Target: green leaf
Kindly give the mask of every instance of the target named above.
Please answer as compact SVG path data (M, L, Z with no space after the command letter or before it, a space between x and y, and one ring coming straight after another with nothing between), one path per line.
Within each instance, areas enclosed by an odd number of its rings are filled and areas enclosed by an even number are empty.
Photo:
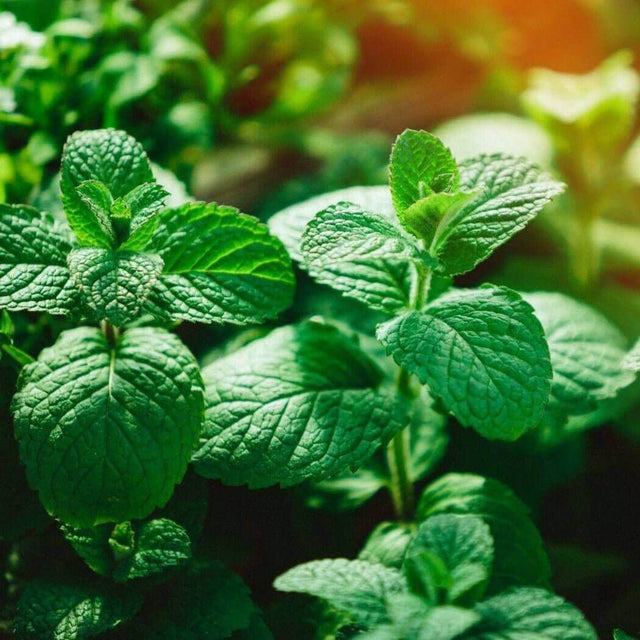
M531 74L529 87L522 96L523 105L530 116L541 124L554 136L556 145L563 154L573 152L571 143L577 139L589 139L591 144L608 149L614 147L628 135L635 119L638 96L640 89L640 78L632 65L633 57L629 51L620 51L610 57L590 73L578 75L560 73L546 69L534 69Z
M393 202L401 223L410 230L405 223L404 212L414 203L434 193L447 192L454 192L458 189L459 177L457 165L451 153L440 140L425 131L408 130L399 135L392 149L390 165L390 185Z
M382 565L363 561L338 558L313 561L294 567L274 580L274 588L280 591L304 593L321 598L337 609L351 614L357 622L369 626L387 622L386 601L391 595L403 592L408 587L400 571Z
M396 216L388 186L378 186L362 187L358 186L338 190L320 195L290 206L273 215L268 222L270 232L282 241L292 259L298 262L303 260L300 248L304 231L309 222L320 212L341 202L349 202L360 206L363 210L373 212L380 215L390 222L396 221Z
M447 418L433 408L433 400L427 392L426 388L422 388L421 392L413 405L409 430L409 474L413 482L418 482L428 475L440 461L446 452L449 442L449 435L446 429Z
M157 215L158 212L164 207L165 199L170 195L166 189L156 182L149 182L139 185L123 196L123 200L126 204L132 215L130 227L131 233L135 232L139 228Z
M311 508L343 511L357 508L374 496L377 492L387 484L387 477L376 470L365 465L354 472L348 470L334 478L314 483L308 489L305 494L305 504Z
M39 640L81 640L96 636L113 628L134 616L140 607L141 599L139 594L129 591L118 591L106 584L81 584L75 585L45 580L34 580L27 585L19 601L15 621L15 631L21 638Z
M163 272L145 304L145 309L163 321L182 319L191 321L241 324L259 322L275 317L291 304L295 282L289 257L279 240L269 235L267 227L251 216L239 213L236 209L211 203L188 203L175 209L169 209L156 216L159 225L146 249L161 256L164 262Z
M110 191L103 183L97 180L87 180L76 187L76 191L82 201L88 208L91 213L95 218L101 230L108 239L111 245L116 244L116 239L112 225L109 219L109 215L113 199Z
M460 164L460 188L468 192L480 192L477 196L460 208L451 210L441 221L431 242L430 253L440 261L442 270L448 275L457 275L471 270L519 231L525 227L549 201L564 191L564 185L525 160L501 155L488 155L466 161Z
M186 571L181 572L177 578L155 592L152 600L143 608L139 624L135 626L136 634L132 637L159 640L192 640L199 638L210 640L222 640L230 637L232 633L249 627L256 612L255 606L251 600L248 588L237 575L231 572L218 562L213 562L197 560L191 563Z
M477 196L478 191L452 193L434 193L417 201L403 212L403 225L424 242L425 246L430 245L439 227L448 221L455 218L464 207Z
M635 638L627 634L623 631L619 629L615 629L613 635L614 640L636 640Z
M116 251L99 248L82 248L71 251L67 258L70 272L86 306L98 320L106 320L116 326L122 326L137 318L153 287L157 282L163 267L162 257L152 254L128 251Z
M364 211L358 205L342 202L318 213L307 226L302 239L301 252L304 259L304 266L314 279L364 303L371 308L391 313L397 312L409 306L414 272L428 256L422 256L417 246L382 216Z
M402 565L408 545L415 534L415 525L398 522L382 522L372 531L358 556L359 559L372 563L378 563L390 567L399 569Z
M135 547L133 553L117 566L113 573L115 581L121 581L152 576L185 565L191 557L191 546L189 538L183 527L168 519L156 519L143 523L135 535Z
M207 408L199 448L194 456L195 471L206 477L222 479L226 483L263 487L278 483L289 486L307 479L319 480L334 476L349 467L357 467L404 425L405 409L392 393L380 389L382 373L353 343L333 327L316 322L307 322L299 325L281 328L222 359L213 362L202 371L206 386Z
M72 247L61 227L32 208L27 206L0 204L0 306L10 311L44 311L54 314L62 315L70 313L77 306L77 295L67 267L66 258Z
M62 198L67 219L79 242L84 246L97 246L107 248L112 247L112 239L95 216L91 209L76 190L84 181L99 181L107 188L114 199L124 196L142 183L151 182L153 178L149 162L142 146L133 138L123 131L108 129L75 132L68 139L63 150L61 180Z
M132 579L150 577L184 565L191 557L191 544L185 529L175 522L163 518L132 524L128 522L116 525L106 524L83 529L62 525L62 531L67 539L89 567L101 575L110 576L120 582Z
M447 591L446 601L451 603L460 601L466 596L473 602L481 597L490 577L494 554L493 541L489 527L479 518L472 515L442 514L429 517L419 528L407 551L407 557L419 554L424 548L436 554L444 563L450 577L450 586Z
M79 527L146 517L154 507L165 503L184 474L201 427L203 406L202 383L195 359L176 337L160 329L137 328L126 331L112 348L99 330L87 327L64 332L53 347L43 350L37 361L22 370L12 408L20 452L31 486L37 490L46 509L65 522Z
M527 584L532 585L547 586L550 576L549 562L543 547L541 538L530 518L527 507L505 485L493 480L470 474L447 474L428 486L422 495L417 511L420 520L444 513L467 514L478 516L489 526L494 543L494 557L492 577L488 589L488 593L496 593L507 587Z
M549 346L553 375L548 411L563 421L569 415L581 414L594 410L601 401L614 397L618 391L632 383L635 377L632 372L623 368L621 363L626 353L626 339L622 333L595 309L559 293L535 293L523 295L524 299L532 306L544 329Z
M437 299L422 312L409 312L379 326L377 336L398 364L417 376L438 397L463 425L472 427L485 437L513 440L540 423L549 394L551 373L548 349L542 328L531 307L515 292L503 287L485 286L479 289L456 290Z
M462 636L465 640L520 640L524 638L534 638L538 640L598 640L594 630L575 607L561 598L545 590L531 587L521 587L498 595L477 605L474 609L483 619L469 631Z

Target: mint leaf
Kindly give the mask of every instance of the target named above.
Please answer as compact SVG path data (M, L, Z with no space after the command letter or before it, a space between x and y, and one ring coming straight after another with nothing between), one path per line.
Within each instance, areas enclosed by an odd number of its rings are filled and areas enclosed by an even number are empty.
M19 601L14 626L15 633L21 637L37 640L81 640L96 636L113 628L134 616L140 607L141 601L140 595L131 591L118 591L105 584L95 584L91 583L74 585L46 580L34 580L27 585Z
M165 199L170 195L166 189L156 182L147 182L137 186L122 197L123 200L132 214L130 228L132 233L153 218L164 206Z
M152 254L128 251L116 251L99 248L82 248L73 250L68 256L67 260L72 277L81 294L82 301L98 320L106 320L116 326L122 326L137 318L153 287L157 282L163 267L162 257Z
M21 456L31 485L39 491L40 499L47 510L69 524L83 526L145 517L157 506L165 503L184 474L201 427L203 405L202 384L196 361L178 338L160 329L138 328L127 330L112 348L99 330L85 327L63 332L54 346L42 351L37 361L23 369L12 407Z
M528 587L521 587L498 595L477 605L474 610L481 616L482 620L460 638L467 640L520 640L524 638L535 638L539 640L598 640L594 630L575 607L561 598L543 589Z
M168 570L185 565L191 559L191 546L189 538L183 527L168 519L154 519L142 524L135 533L135 546L133 552L113 570L113 576L116 581L122 581L160 574Z
M308 223L320 212L341 202L349 202L360 206L363 210L373 212L392 222L396 221L396 216L388 186L377 186L363 187L357 186L338 190L320 195L290 206L273 215L268 222L269 228L272 234L281 240L292 259L298 262L302 262L303 258L300 250L303 234Z
M252 487L263 487L278 483L287 487L307 479L319 480L334 476L349 467L357 467L404 425L404 409L391 392L381 391L382 374L372 362L348 339L333 327L316 322L306 322L299 325L281 328L222 359L213 362L202 371L206 389L206 405L205 422L198 449L194 455L194 468L201 475L235 485L245 483Z
M114 200L123 197L142 183L154 181L147 156L142 146L133 138L124 132L112 129L99 129L97 130L75 132L68 138L63 151L61 178L62 199L67 219L80 244L84 246L112 247L113 240L93 212L92 208L87 204L76 190L84 181L99 181L108 189Z
M449 435L446 429L447 418L433 408L433 400L427 392L426 388L422 388L419 396L414 403L409 428L409 473L413 483L421 480L433 470L443 457L447 449L449 441Z
M435 554L443 561L449 575L450 582L446 595L446 602L459 602L464 598L473 602L481 597L490 578L494 554L493 541L489 527L479 518L472 515L442 514L429 517L419 528L406 553L408 558L419 554L425 549Z
M314 483L305 491L305 504L311 508L341 511L354 509L360 506L370 499L381 489L386 486L388 481L385 475L375 468L370 468L365 464L354 472L348 470L334 478Z
M197 202L167 210L156 216L158 226L147 249L160 255L165 265L161 276L145 305L146 310L163 321L183 319L197 322L245 324L275 317L291 303L295 284L290 260L280 241L269 235L267 228L255 218L239 213L235 208ZM135 241L135 232L131 238Z
M595 309L561 294L555 293L534 293L524 295L525 300L531 304L544 329L549 346L553 373L550 400L548 410L556 417L563 420L569 415L583 414L595 409L599 402L614 397L618 391L632 383L635 377L632 372L623 368L621 363L626 353L626 339L622 333Z
M526 584L544 586L548 584L550 573L549 561L544 551L541 538L530 518L528 509L510 489L497 481L470 474L446 474L427 487L421 497L417 511L420 520L444 513L467 514L478 516L489 526L494 543L494 558L492 576L488 589L488 593L496 593L507 587Z
M58 225L34 209L23 205L12 205L0 204L0 306L10 311L42 311L62 315L70 313L76 306L77 295L67 267L66 257L72 247L66 235Z
M415 534L415 525L398 522L382 522L372 531L358 556L359 559L399 569L402 565L408 545Z
M481 192L468 203L446 215L439 225L431 244L430 251L441 263L443 272L450 275L460 274L471 270L530 222L549 201L564 191L564 185L525 160L497 154L475 158L460 164L460 188L469 192L476 191Z
M456 290L439 298L425 308L424 312L409 312L378 326L377 336L398 364L417 376L438 397L463 425L472 427L485 437L513 440L540 423L549 394L551 373L548 349L542 328L531 307L515 292L503 287L486 286L476 290Z
M160 640L192 640L196 638L211 640L222 640L230 637L232 633L249 627L256 612L255 606L251 600L248 588L237 575L231 572L218 562L197 560L173 580L154 592L154 598L142 609L140 621L134 628L136 633L133 637Z
M191 557L191 544L185 529L173 521L163 518L132 524L128 522L116 525L106 524L84 529L63 525L62 530L66 538L91 569L102 575L111 576L117 581L122 581L153 576L184 565Z
M387 622L386 601L391 595L403 592L407 587L406 582L398 570L360 560L349 560L340 558L313 561L294 567L274 580L274 588L280 591L304 593L324 599L332 606L353 616L356 621L368 627Z
M635 638L627 634L623 631L619 629L615 629L613 634L614 640L636 640Z
M390 185L393 202L401 223L410 230L404 218L404 212L414 203L434 193L445 192L455 192L459 185L459 177L457 165L450 152L439 139L425 131L409 130L399 135L392 149L390 165Z
M116 238L109 216L113 198L108 188L101 182L97 180L87 180L76 187L76 191L85 205L97 221L100 228L104 235L108 239L111 246L116 245Z
M428 256L422 256L417 246L382 216L364 211L358 205L342 202L318 213L307 226L302 239L301 251L305 267L313 278L322 284L326 284L348 296L358 299L371 308L393 313L409 307L413 272Z

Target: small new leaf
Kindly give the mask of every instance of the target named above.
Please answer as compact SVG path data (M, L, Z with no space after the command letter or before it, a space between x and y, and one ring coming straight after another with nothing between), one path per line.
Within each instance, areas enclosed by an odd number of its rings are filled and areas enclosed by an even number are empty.
M62 199L67 219L80 244L84 246L112 247L113 238L106 231L87 203L76 190L84 181L99 181L106 187L114 200L123 197L139 185L154 181L148 159L141 145L125 132L111 129L98 130L74 132L68 139L63 150L61 180Z
M40 499L47 510L69 524L82 527L145 517L156 507L165 503L184 474L201 427L203 406L202 383L195 359L176 337L160 329L130 328L112 347L98 329L86 327L64 332L53 346L42 351L37 361L22 370L12 408L20 452L31 486L39 491Z
M71 274L81 294L83 303L98 320L106 320L116 326L122 326L137 318L153 287L157 282L163 267L163 260L159 255L129 251L111 250L99 248L83 248L72 250L67 259Z
M319 480L334 476L348 468L358 466L405 424L405 408L390 392L381 390L382 374L357 346L333 327L316 322L307 322L299 325L281 328L226 357L212 363L202 371L206 386L206 416L199 447L194 456L194 467L202 476L221 479L228 484L248 484L252 487L263 487L278 483L285 487L308 479Z
M457 290L444 295L426 307L424 312L409 312L379 326L377 336L398 364L419 377L463 425L472 427L485 437L514 440L540 422L549 396L551 372L548 349L543 330L532 309L516 292L503 287L486 286L476 290Z
M419 528L407 551L407 558L417 555L424 549L436 554L443 562L450 577L450 584L446 594L446 602L451 603L461 602L464 597L464 604L473 603L481 597L491 575L494 551L493 539L488 525L475 515L443 514L429 517Z
M416 268L424 268L424 261L428 259L407 236L381 216L362 210L358 205L342 202L319 213L308 225L303 235L301 249L305 267L314 279L364 303L371 308L391 313L397 312L408 307L411 295L412 277Z
M280 591L304 593L324 599L334 607L352 615L354 620L366 626L374 626L388 621L386 608L387 600L390 596L406 591L407 585L401 573L396 569L360 560L350 560L339 558L314 561L300 565L289 570L274 581L274 587Z
M275 317L292 302L295 282L290 260L281 242L269 234L267 227L251 216L239 213L235 208L197 202L167 210L157 215L158 226L146 248L149 252L158 253L164 262L163 272L145 304L145 309L163 321L186 320L197 322L242 324L262 321ZM135 232L130 239L135 242L138 236ZM145 232L145 224L137 232Z
M70 313L77 305L77 294L67 266L66 257L72 247L66 235L60 227L33 208L21 205L0 204L0 307L12 311L38 311L61 315Z
M440 140L425 131L405 130L397 139L392 150L390 165L390 185L393 202L401 223L411 232L411 228L405 220L404 215L409 206L434 193L447 192L455 192L459 185L459 175L457 165L451 153Z

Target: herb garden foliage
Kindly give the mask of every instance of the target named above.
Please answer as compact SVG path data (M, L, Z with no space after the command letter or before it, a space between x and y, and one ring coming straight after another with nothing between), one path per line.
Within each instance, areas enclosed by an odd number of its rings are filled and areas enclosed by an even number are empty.
M90 324L101 323L103 330L87 325L63 333L54 346L44 350L36 362L24 367L13 403L16 434L31 485L38 490L46 510L71 525L84 526L144 517L168 500L175 484L181 481L199 437L203 416L203 384L196 360L177 337L158 327L125 327L145 315L164 322L182 318L203 322L249 323L275 317L291 300L294 281L285 248L255 219L217 204L192 203L173 209L163 209L164 189L153 181L149 163L140 145L123 131L99 130L76 133L69 138L63 155L61 188L68 227L28 207L3 205L0 218L2 226L0 301L8 311L28 310L70 315Z
M431 639L556 638L590 640L595 633L577 610L549 591L550 567L542 542L525 506L505 485L475 475L449 474L429 484L415 507L413 484L432 470L446 447L446 413L488 438L513 440L528 432L561 438L573 419L607 414L609 404L635 380L638 354L601 315L562 295L542 293L523 296L505 287L451 288L452 276L469 271L528 223L547 202L562 191L562 185L523 160L499 155L483 156L458 164L436 137L412 130L400 135L391 156L391 187L355 188L316 198L276 214L268 227L230 207L196 202L165 208L166 191L155 182L142 147L124 132L108 129L72 134L64 148L61 184L66 222L22 205L0 205L0 289L2 352L22 368L12 406L20 457L45 509L59 520L63 536L92 572L92 578L31 581L21 594L14 627L22 637L72 640L98 635L132 618L124 630L136 637L183 638L270 637L243 583L215 560L193 553L206 507L204 480L186 471L190 461L199 476L252 487L313 482L318 496L333 490L354 507L383 487L390 489L399 522L377 526L357 560L319 560L293 568L275 581L276 588L321 597L342 615L342 637ZM175 321L245 324L273 319L292 302L294 278L286 248L314 278L382 314L376 337L396 364L362 335L360 340L326 321L314 319L279 328L213 361L201 371L190 351L165 328ZM12 343L9 310L63 314L81 326L65 331L33 361Z

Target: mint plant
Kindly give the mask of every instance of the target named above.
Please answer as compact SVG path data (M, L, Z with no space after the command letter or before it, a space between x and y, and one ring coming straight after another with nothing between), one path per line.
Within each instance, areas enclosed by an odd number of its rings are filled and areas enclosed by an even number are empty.
M11 407L22 464L46 511L60 521L62 534L94 573L109 578L107 582L92 578L58 582L47 578L28 584L18 604L14 628L23 637L91 638L133 616L140 609L146 589L117 588L117 583L142 580L163 582L182 569L175 589L186 589L184 597L194 601L194 625L212 626L208 608L199 613L197 601L190 592L189 570L214 591L229 588L241 612L216 622L220 639L235 629L251 626L255 609L242 582L222 567L205 559L192 559L192 545L200 534L206 499L198 483L187 478L189 493L172 498L175 486L182 482L199 438L204 416L203 383L197 361L180 339L166 328L177 321L246 324L273 318L291 303L294 281L290 261L282 244L258 220L229 207L195 201L169 209L163 203L168 194L154 179L142 146L123 131L108 129L74 133L67 141L62 160L61 195L68 224L25 205L0 205L0 296L3 355L22 367ZM33 361L11 343L12 326L7 312L29 311L63 315L80 326L65 331ZM171 615L162 630L149 630L157 622L143 612L138 617L139 633L170 634ZM220 610L231 606L220 601Z
M509 638L517 637L595 639L595 632L576 608L544 588L548 575L548 563L537 531L530 520L525 507L507 488L497 482L466 474L449 474L427 487L418 506L418 524L389 544L390 531L373 533L357 560L335 559L313 561L293 568L276 579L274 586L281 591L303 593L322 598L333 608L347 615L348 624L344 624L342 637L401 640L427 637L434 640Z

